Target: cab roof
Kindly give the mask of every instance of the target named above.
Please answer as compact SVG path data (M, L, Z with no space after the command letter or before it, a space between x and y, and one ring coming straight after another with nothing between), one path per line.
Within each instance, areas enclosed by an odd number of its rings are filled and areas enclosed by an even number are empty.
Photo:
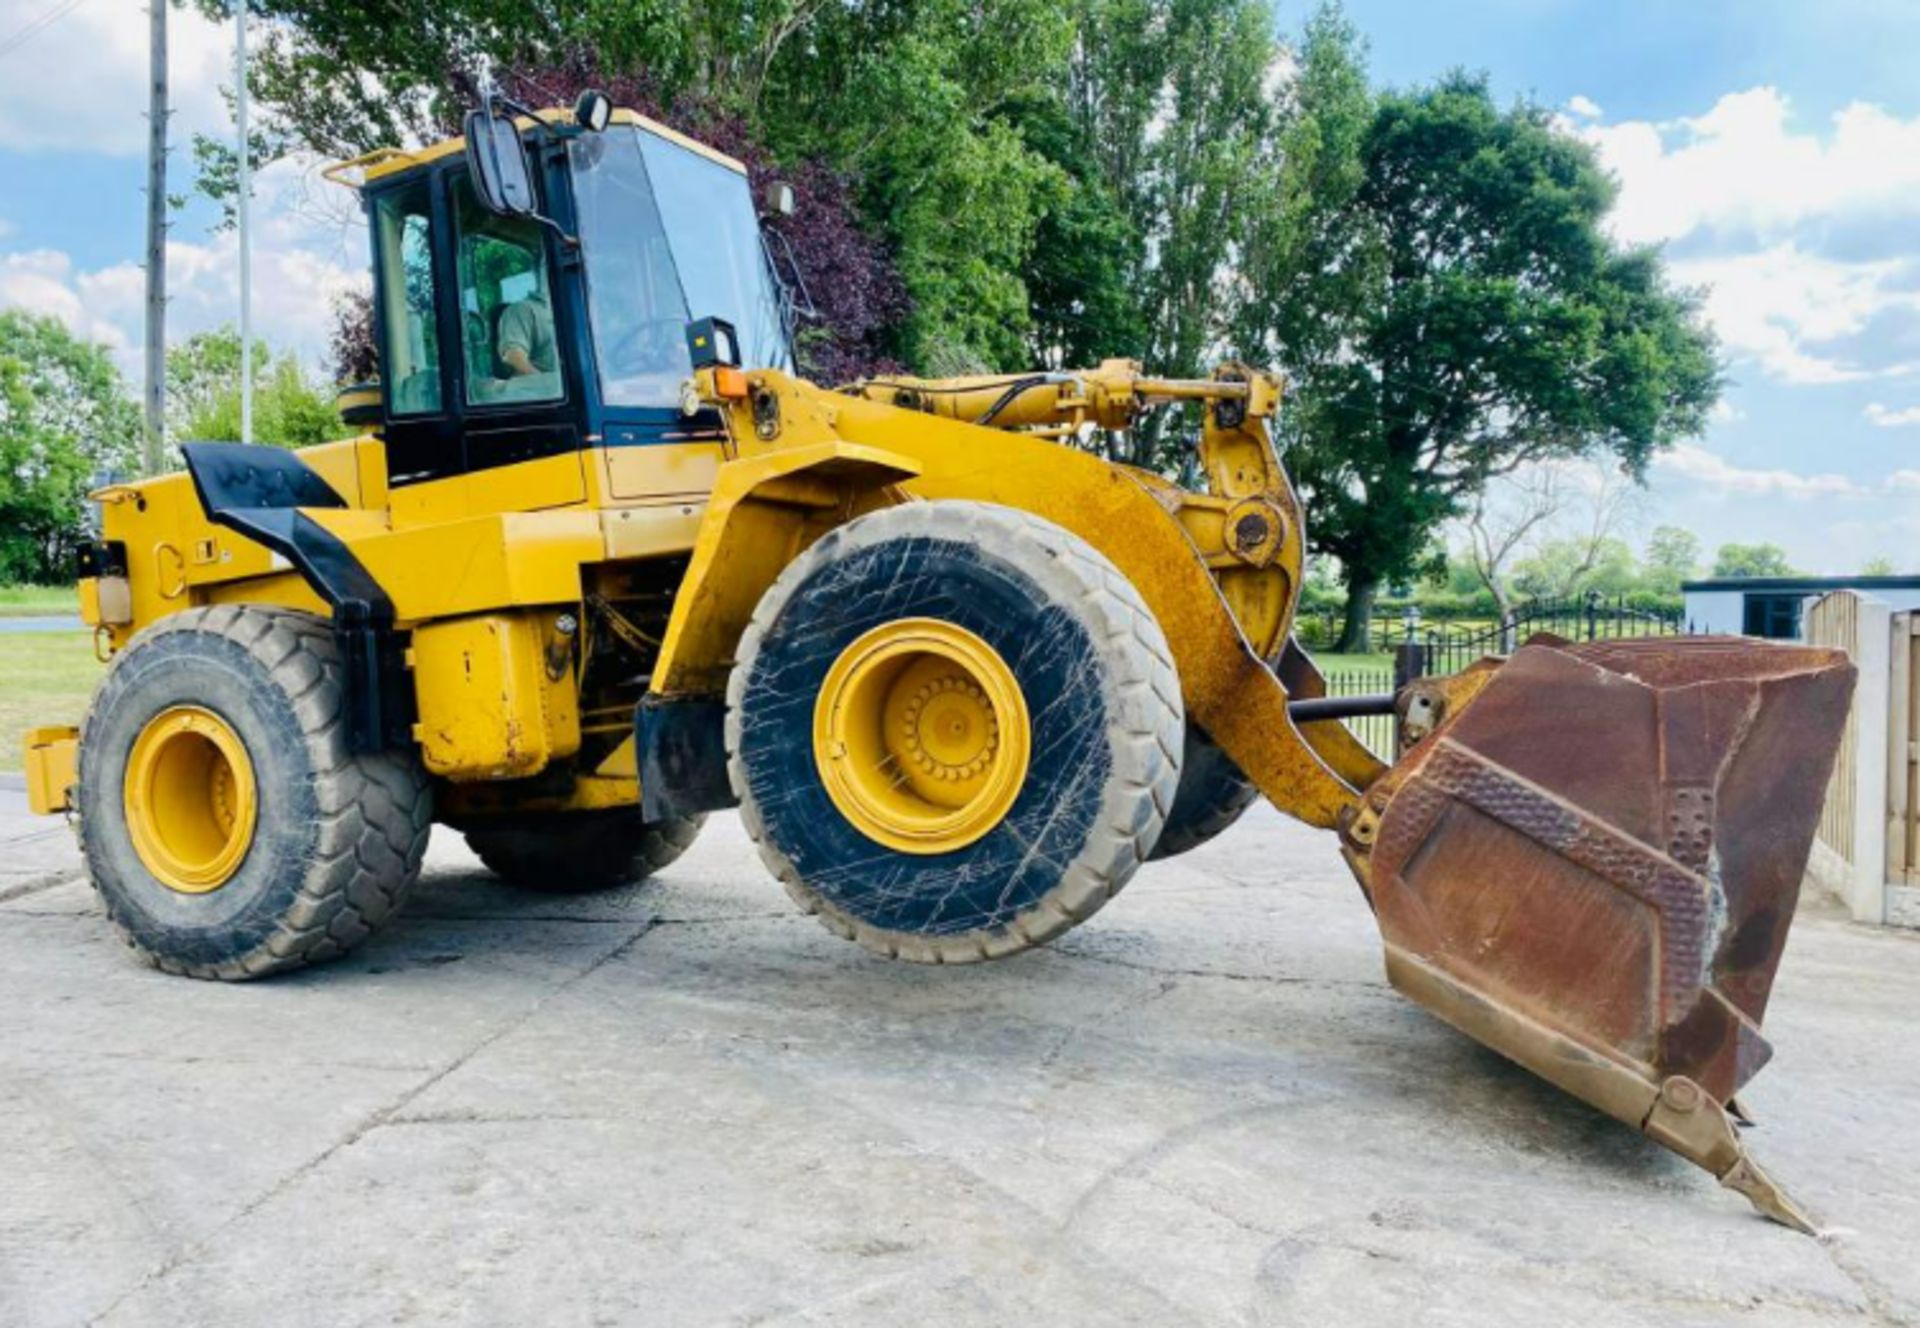
M382 147L322 169L323 178L356 190L386 178L407 174L465 151L465 136L457 136L421 148ZM608 127L619 125L637 126L698 154L744 176L748 173L742 162L633 110L622 108L613 110ZM571 108L548 108L538 114L549 125L575 123ZM532 117L520 116L514 122L523 133L535 126Z

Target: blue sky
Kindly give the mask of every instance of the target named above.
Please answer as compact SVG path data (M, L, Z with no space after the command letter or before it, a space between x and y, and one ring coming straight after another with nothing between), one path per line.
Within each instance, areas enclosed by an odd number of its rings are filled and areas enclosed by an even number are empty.
M1711 429L1661 460L1625 534L1636 541L1664 521L1690 526L1706 543L1773 540L1806 570L1847 572L1877 554L1920 572L1920 75L1920 0L1348 0L1349 13L1368 38L1378 80L1414 85L1457 65L1487 71L1502 95L1533 97L1562 111L1568 131L1591 140L1622 185L1613 227L1624 241L1663 244L1677 279L1709 288L1707 311L1724 345L1730 388ZM51 312L138 363L146 8L140 0L0 0L0 302ZM364 258L351 199L314 178L311 164L283 164L259 179L255 314L267 336L316 360L326 339L328 298L363 279ZM221 85L230 83L231 36L193 14L173 11L176 190L184 190L191 133L229 131ZM236 300L232 237L211 232L209 208L190 204L174 231L172 332L179 337L233 319ZM24 43L10 39L53 10L62 11ZM1297 27L1304 8L1282 4L1282 28Z

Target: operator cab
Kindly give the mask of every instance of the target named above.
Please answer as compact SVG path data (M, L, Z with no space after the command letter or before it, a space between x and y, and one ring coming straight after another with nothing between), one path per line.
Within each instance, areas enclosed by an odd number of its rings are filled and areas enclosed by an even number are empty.
M365 165L364 199L372 221L375 328L382 370L382 411L391 485L401 487L601 445L634 446L720 436L717 415L681 412L682 389L693 371L685 329L694 318L718 318L735 328L739 360L745 368L791 368L790 304L767 259L749 183L741 164L630 112L612 112L591 92L574 112L525 112L516 123L484 109L468 117L467 140L417 154L397 154Z

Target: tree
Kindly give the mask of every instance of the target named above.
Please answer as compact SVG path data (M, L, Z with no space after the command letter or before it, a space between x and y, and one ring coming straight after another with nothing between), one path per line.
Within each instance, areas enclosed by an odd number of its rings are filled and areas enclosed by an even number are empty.
M1512 647L1505 639L1511 630L1512 598L1507 565L1533 534L1561 511L1567 499L1562 474L1558 467L1541 467L1496 481L1476 495L1465 524L1468 536L1467 561L1479 585L1493 596L1501 626L1504 650Z
M1700 544L1698 537L1684 528L1666 525L1654 529L1647 542L1644 563L1644 576L1649 588L1659 593L1669 595L1678 593L1683 582L1694 575L1699 562Z
M1751 544L1728 543L1719 546L1711 575L1724 578L1743 577L1782 577L1794 575L1794 569L1789 565L1784 550L1771 543Z
M1413 92L1366 93L1358 40L1337 9L1325 9L1309 24L1297 78L1282 109L1280 141L1289 145L1270 215L1251 228L1236 336L1244 355L1279 362L1297 386L1283 429L1291 468L1307 499L1314 548L1340 558L1349 594L1340 650L1363 649L1379 584L1418 568L1440 523L1463 513L1489 480L1544 460L1605 454L1637 480L1654 451L1700 431L1720 386L1713 339L1700 319L1697 297L1671 288L1656 252L1616 246L1601 227L1616 190L1588 147L1557 129L1547 110L1527 103L1500 110L1483 78L1457 73Z
M1860 576L1890 576L1898 574L1898 568L1892 559L1883 555L1877 555L1867 560L1860 568Z
M240 435L240 338L232 328L196 334L168 352L168 432L177 440L237 440ZM298 447L350 436L353 431L342 423L331 392L310 382L296 359L290 355L273 356L265 342L256 340L254 351L254 441L288 447Z
M1151 372L1182 376L1199 374L1223 346L1227 289L1233 281L1239 218L1265 190L1273 116L1265 85L1278 54L1270 8L1259 0L1076 0L1064 98L1021 120L1026 138L1062 167L1070 182L1066 196L1043 217L1026 275L1035 318L1031 353L1049 366L1064 367L1116 356L1142 359ZM1187 452L1175 426L1183 417L1169 411L1134 430L1120 459L1172 471Z
M72 555L83 535L86 492L93 483L113 473L131 474L136 466L142 428L138 406L127 396L119 373L104 347L76 338L56 319L10 310L0 312L0 583L27 581L44 583L63 582L72 577Z
M279 131L263 154L299 147L337 156L454 133L480 67L489 61L509 89L550 82L554 70L590 71L597 82L623 85L616 97L710 140L717 125L733 124L782 173L812 169L819 191L838 190L857 203L862 222L890 241L891 260L875 285L882 309L894 274L911 298L889 310L887 345L860 358L868 368L895 352L918 367L995 366L1024 360L1028 297L1020 276L1042 211L1062 182L1058 171L1024 142L1009 116L1024 97L1045 93L1071 37L1064 0L861 0L838 6L807 0L716 7L677 0L646 4L525 5L514 0L406 0L375 8L342 0L262 0L253 10L275 20L253 59L250 86ZM202 170L216 192L226 182L213 151ZM204 12L226 18L232 0L197 0ZM809 281L817 301L844 285ZM828 317L829 340L842 332Z
M1515 588L1531 599L1566 600L1587 594L1624 595L1635 589L1641 572L1630 546L1620 538L1608 536L1595 540L1579 537L1556 539L1542 544L1533 554L1517 563L1514 570Z
M379 377L379 359L374 332L371 293L360 290L350 290L340 294L333 302L334 325L329 338L328 367L336 384L345 385L369 382Z
M1579 496L1571 506L1581 517L1573 532L1561 541L1573 555L1565 593L1596 588L1607 593L1625 593L1638 570L1632 553L1619 536L1632 525L1643 504L1644 489L1617 467L1598 462L1572 470L1569 480Z
M1048 97L1021 109L1022 134L1062 172L1063 186L1039 222L1024 276L1030 307L1029 351L1032 362L1056 370L1092 365L1109 356L1136 354L1147 342L1145 302L1136 277L1144 266L1145 241L1105 176L1090 129L1057 100Z

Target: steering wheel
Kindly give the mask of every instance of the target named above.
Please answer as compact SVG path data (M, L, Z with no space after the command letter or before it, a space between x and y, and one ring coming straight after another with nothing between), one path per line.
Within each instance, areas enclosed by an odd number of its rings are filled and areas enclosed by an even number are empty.
M684 333L684 321L674 318L655 317L641 320L616 338L609 350L608 362L617 369L635 368L645 370L660 367L661 351L675 345Z

